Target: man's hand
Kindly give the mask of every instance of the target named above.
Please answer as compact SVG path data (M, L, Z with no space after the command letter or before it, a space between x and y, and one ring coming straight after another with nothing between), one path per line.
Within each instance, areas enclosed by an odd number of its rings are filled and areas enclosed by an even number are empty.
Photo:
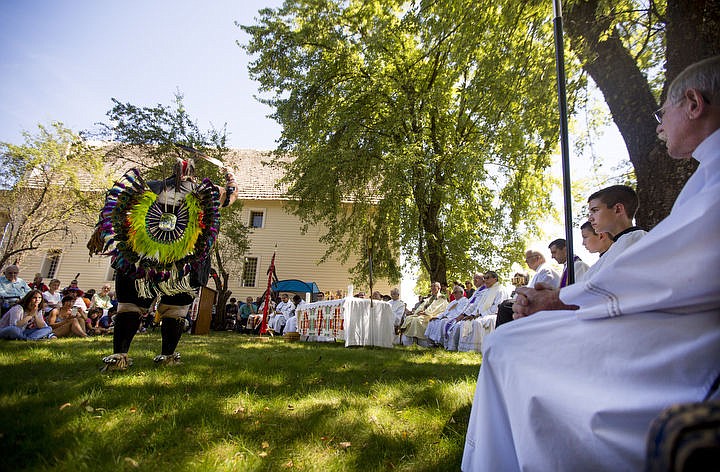
M539 311L548 310L577 310L579 307L575 305L567 305L562 302L559 297L559 290L544 284L540 283L533 288L525 287L520 287L516 290L517 298L513 306L513 318L516 319L531 315Z

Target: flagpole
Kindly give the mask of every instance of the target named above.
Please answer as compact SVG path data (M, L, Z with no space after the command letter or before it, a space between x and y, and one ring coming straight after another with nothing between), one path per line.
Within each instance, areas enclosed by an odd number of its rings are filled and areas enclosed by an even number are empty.
M561 0L553 0L554 26L558 99L560 118L560 133L563 181L563 187L567 257L567 285L573 284L575 280L574 265L573 236L571 184L570 174L567 105L564 59L563 28Z
M267 286L265 294L265 298L263 306L263 316L261 326L259 332L261 335L267 333L267 322L268 318L271 294L271 287L273 275L275 271L275 257L276 253L274 252L272 257L270 266L267 272L268 277Z

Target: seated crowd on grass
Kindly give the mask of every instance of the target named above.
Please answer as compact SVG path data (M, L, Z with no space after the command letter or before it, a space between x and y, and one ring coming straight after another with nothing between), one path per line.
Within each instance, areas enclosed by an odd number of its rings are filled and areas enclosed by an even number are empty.
M26 340L49 339L72 336L83 337L105 334L112 331L112 317L117 308L117 303L109 285L104 284L99 291L92 289L84 291L78 287L78 281L74 280L65 288L60 290L61 281L53 278L48 285L44 285L42 274L35 274L33 283L28 284L18 276L19 271L18 266L13 264L6 267L0 279L0 296L3 302L0 323L0 339L21 339ZM37 317L29 318L31 313L37 313ZM37 304L31 302L32 298L37 298ZM20 312L24 311L25 317Z

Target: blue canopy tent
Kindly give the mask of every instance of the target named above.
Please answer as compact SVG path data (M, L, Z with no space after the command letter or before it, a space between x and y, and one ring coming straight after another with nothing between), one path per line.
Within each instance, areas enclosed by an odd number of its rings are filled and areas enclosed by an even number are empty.
M278 281L272 283L271 288L272 292L287 292L304 294L305 293L311 293L314 299L314 295L320 292L319 288L315 282L306 282L295 279L290 279L286 280Z

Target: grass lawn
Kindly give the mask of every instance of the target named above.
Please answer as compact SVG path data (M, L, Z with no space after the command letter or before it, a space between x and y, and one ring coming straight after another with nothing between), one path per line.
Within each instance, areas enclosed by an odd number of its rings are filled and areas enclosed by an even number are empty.
M183 336L179 348L184 364L157 368L151 361L160 349L159 332L137 335L130 352L136 363L127 372L99 373L100 359L112 351L112 337L77 338L35 342L0 341L0 470L106 471L243 471L247 470L358 471L448 471L459 470L471 402L481 357L475 353L456 353L420 348L344 348L343 344L287 343L280 339L259 339L227 332L215 332L208 336Z

